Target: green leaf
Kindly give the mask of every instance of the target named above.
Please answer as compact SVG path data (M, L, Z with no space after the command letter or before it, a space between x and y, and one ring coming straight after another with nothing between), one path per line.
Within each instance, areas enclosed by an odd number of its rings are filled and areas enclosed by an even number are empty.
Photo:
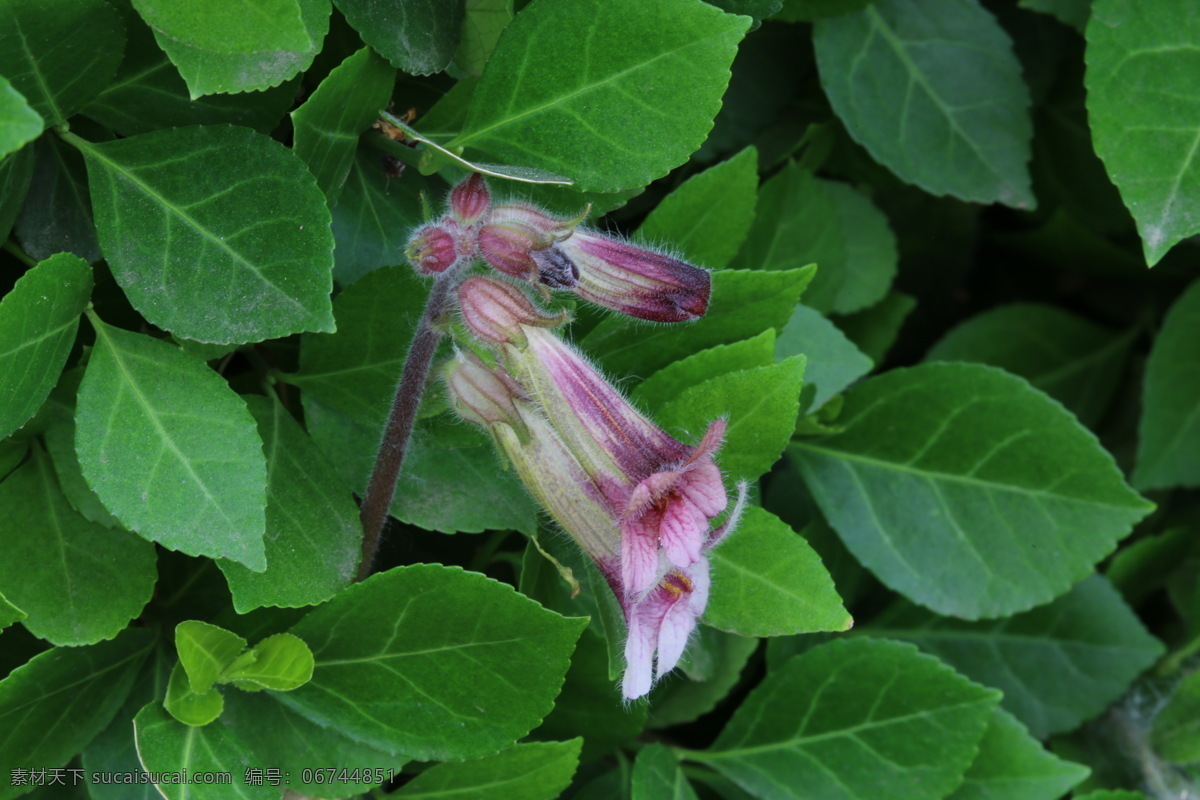
M1086 425L1094 425L1106 410L1122 375L1134 332L1117 334L1055 307L1035 304L1013 304L976 315L947 333L926 355L926 361L960 361L990 364L1025 378L1034 386L1060 401Z
M246 779L249 768L263 769L268 766L257 761L245 743L240 740L232 729L220 724L197 727L186 725L169 716L159 703L149 703L133 719L139 759L145 772L163 776L154 784L167 800L228 800L231 796L243 800L279 800L280 790L266 782L249 784ZM226 773L233 779L228 783L213 782L212 773Z
M264 90L276 86L308 68L317 54L328 31L331 8L329 0L295 0L308 45L293 48L281 47L273 49L257 47L241 52L211 49L173 38L154 27L155 38L185 80L192 98L215 93L232 93ZM299 44L303 41L299 36L291 36L294 43ZM213 9L213 4L202 4L205 9ZM282 4L291 0L270 0Z
M852 625L852 619L843 606L830 577L817 555L803 538L775 516L760 508L747 508L739 527L709 557L712 563L714 590L704 616L704 622L719 629L747 636L775 636L822 631L845 631Z
M749 147L730 159L691 177L660 202L637 230L638 238L651 244L662 244L679 251L685 259L711 269L725 268L737 253L748 233L754 218L758 182L756 149Z
M90 266L77 257L66 253L53 256L27 271L0 301L0 398L0 438L6 437L30 419L46 399L58 379L75 340L79 318L91 296L93 281Z
M18 150L41 134L44 124L40 115L29 106L23 95L0 75L0 158Z
M24 201L29 189L34 169L36 147L26 147L0 160L0 237L7 238L18 215L22 210Z
M797 355L774 365L724 374L684 390L660 409L656 417L666 430L686 433L697 440L716 417L726 417L728 425L724 442L717 456L719 465L735 479L751 481L766 473L779 458L794 431L805 367L805 358Z
M454 58L455 64L470 75L478 76L488 61L504 29L513 19L513 0L466 0L460 40Z
M1143 407L1139 430L1139 445L1132 483L1143 489L1183 486L1200 486L1200 466L1195 455L1200 448L1200 366L1195 357L1195 344L1200 334L1200 281L1197 281L1177 300L1168 313L1156 338L1147 363L1142 402Z
M1078 800L1148 800L1147 796L1140 792L1121 790L1102 790L1080 795L1073 795Z
M229 558L259 571L266 567L263 542L266 470L259 437L243 400L206 365L163 341L107 326L92 316L98 339L80 388L76 416L76 447L84 476L110 512L143 537L189 554Z
M1023 725L1006 712L996 708L979 744L979 753L965 774L963 783L947 800L1059 800L1066 791L1087 777L1090 771L1084 766L1059 759L1045 750L1040 743L1031 737Z
M175 645L181 665L187 675L193 690L199 693L208 692L216 682L222 679L227 669L247 648L247 641L233 632L212 624L197 620L188 620L178 624L175 629Z
M937 800L956 787L972 759L1000 693L972 683L935 660L899 643L864 640L842 640L823 645L791 660L770 675L747 697L709 750L687 755L720 771L757 797L796 799L818 796L830 800L862 800L884 796L918 800Z
M20 621L26 618L27 614L7 600L7 598L0 594L0 631L2 631L13 623Z
M834 204L843 239L846 258L840 281L829 281L837 286L829 303L830 311L843 314L856 312L874 305L885 297L896 275L899 255L897 241L886 216L879 210L868 196L843 182L825 182L825 189ZM823 294L814 288L814 296L809 304L815 307L822 305Z
M107 726L131 689L141 663L151 648L149 633L141 630L127 630L113 640L83 647L54 648L39 654L7 675L0 683L0 763L7 767L0 775L0 798L7 800L23 793L29 787L13 787L8 765L33 765L49 768L63 765Z
M119 520L109 512L88 485L83 475L75 449L75 399L83 372L82 368L74 368L65 373L53 391L43 410L47 423L43 435L46 451L50 458L62 493L73 508L88 521L113 529L124 529Z
M388 754L351 740L332 729L321 727L280 704L268 693L234 692L229 693L223 718L255 754L259 763L280 769L285 776L283 783L295 791L311 797L343 797L367 791L370 787L390 780L404 763L403 758Z
M291 691L307 683L313 677L314 661L312 652L305 642L292 634L280 633L268 637L256 644L251 652L255 656L253 661L227 670L222 676L222 683L228 682L244 691L260 691L266 689L277 691Z
M935 363L892 371L864 382L847 393L837 435L801 440L790 450L821 510L854 555L890 588L940 613L972 619L1008 615L1048 601L1082 579L1153 506L1127 487L1110 454L1062 407L1020 379L994 368L975 364Z
M647 746L638 753L632 773L631 800L697 800L697 795L684 775L681 767L672 751L662 744L655 743Z
M125 38L121 15L104 0L64 0L55 3L54 13L47 13L44 4L31 0L5 0L0 6L0 72L49 126L64 122L93 99L112 78L121 62Z
M0 508L5 509L6 524L0 527L0 548L6 555L0 563L0 589L29 616L22 623L32 633L57 645L89 644L116 636L142 609L150 599L157 578L153 545L123 530L110 530L88 521L72 509L63 496L48 458L36 444L31 458L0 484Z
M739 682L743 671L759 644L758 639L726 633L702 624L694 640L690 642L680 665L687 679L660 681L650 697L651 727L664 728L697 719L713 710Z
M449 147L472 147L504 162L535 167L571 177L580 189L611 192L644 185L685 161L707 135L729 79L729 66L750 21L691 0L664 0L650 5L632 0L564 0L554 3L534 3L524 9L505 30L476 87L464 129Z
M1076 29L1079 33L1083 34L1090 15L1092 0L1018 0L1019 7L1033 10L1052 15L1063 23Z
M872 0L784 0L782 8L776 18L781 20L793 22L810 22L828 16L836 16L860 9L868 4Z
M871 623L868 631L874 635L911 641L974 679L1003 690L1003 704L1039 738L1072 729L1102 711L1125 692L1133 680L1162 654L1163 646L1147 632L1139 620L1107 581L1095 575L1048 604L1006 619L972 623L938 617L916 607L899 605Z
M248 396L247 403L257 422L267 456L267 491L265 547L267 570L257 573L234 561L217 561L229 584L235 609L241 614L262 606L297 607L321 603L352 582L361 556L362 531L354 498L323 453L280 403Z
M1157 754L1166 760L1177 763L1190 763L1200 761L1200 672L1192 672L1175 687L1166 704L1155 717L1151 733L1151 742Z
M768 329L753 337L726 345L721 345L701 351L668 365L656 372L639 385L631 394L634 401L648 408L657 409L676 397L683 389L700 384L713 377L750 368L771 366L774 362L775 333L773 329Z
M86 170L81 156L56 137L44 137L35 144L36 156L31 184L13 230L23 249L34 258L43 259L62 252L70 252L89 262L100 261L101 254L88 193Z
M419 774L393 794L398 798L441 798L459 800L488 800L499 797L509 800L554 800L570 783L578 763L582 739L576 738L571 741L517 744L494 755L478 760L437 764Z
M224 698L219 691L211 687L203 691L197 691L191 683L181 660L175 666L171 674L163 706L170 715L183 724L195 727L204 727L220 717L224 707Z
M801 413L818 410L830 399L871 371L873 364L836 326L811 307L802 305L797 307L775 343L775 355L782 360L802 353L806 358L805 383L800 404Z
M522 737L548 713L561 685L574 644L586 621L560 617L516 593L512 588L479 575L437 565L413 565L378 574L344 590L290 630L312 645L317 664L311 681L294 692L278 695L276 699L312 720L376 748L424 760L472 758L490 754Z
M218 4L197 0L132 0L133 6L150 27L159 35L194 48L220 53L249 53L267 50L304 50L313 45L304 26L296 0L231 0Z
M976 0L879 0L857 12L819 20L814 27L814 43L822 85L836 113L852 137L898 177L935 195L950 195L968 201L1032 208L1035 204L1028 169L1032 125L1029 113L1030 99L1009 35Z
M331 206L336 202L355 155L359 134L368 129L390 100L396 73L379 57L366 47L347 58L326 77L304 104L291 113L294 130L293 150L307 165L316 178L318 186L325 194Z
M178 335L199 341L221 343L257 341L303 331L334 330L330 301L333 240L324 198L304 164L279 143L252 131L233 127L203 126L154 132L98 145L71 136L87 160L100 243L116 279L134 305L149 321Z
M1200 159L1197 148L1197 129L1200 124L1200 88L1193 79L1198 61L1194 45L1200 35L1200 17L1193 13L1180 14L1172 4L1146 0L1095 0L1087 28L1086 76L1088 117L1096 150L1136 222L1147 264L1154 266L1177 242L1200 231Z
M407 0L381 3L370 0L335 0L337 7L365 42L388 60L396 68L413 75L429 75L442 71L450 62L458 45L464 13L464 0Z
M858 348L862 352L876 364L881 364L898 336L901 328L916 304L916 300L909 295L899 292L890 292L883 300L867 309L837 318L836 324Z
M750 338L770 328L781 331L815 272L815 267L776 272L744 270L721 270L713 273L712 298L707 313L700 320L682 325L652 325L624 317L612 316L597 325L581 342L582 348L596 357L602 367L611 374L650 373L701 350Z

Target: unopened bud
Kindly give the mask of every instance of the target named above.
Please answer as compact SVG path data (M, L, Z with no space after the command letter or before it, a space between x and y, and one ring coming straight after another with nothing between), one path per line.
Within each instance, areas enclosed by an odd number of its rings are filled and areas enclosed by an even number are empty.
M505 371L489 368L476 356L468 352L461 352L445 366L444 376L454 408L464 419L487 428L502 423L509 425L523 438L527 437L527 431L516 403L523 398L525 393L518 383Z
M526 344L527 338L523 327L554 327L565 319L565 314L549 315L536 308L529 299L519 288L503 281L480 276L472 276L463 281L458 290L459 299L464 321L473 334L493 346L514 345L522 349Z
M431 223L419 227L411 236L405 251L406 257L417 271L425 275L439 274L453 266L459 256L456 236L448 226L441 223Z
M450 211L455 220L465 226L474 225L482 220L490 207L490 193L482 176L474 172L472 175L455 186L451 192L450 199Z

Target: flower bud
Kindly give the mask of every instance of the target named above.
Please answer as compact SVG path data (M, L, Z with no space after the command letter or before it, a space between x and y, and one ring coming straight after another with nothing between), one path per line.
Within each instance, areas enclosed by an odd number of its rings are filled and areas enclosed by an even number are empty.
M539 267L533 255L548 248L571 235L576 225L586 216L587 210L577 217L566 219L554 217L527 203L510 203L494 208L488 222L479 231L479 252L487 263L500 272L529 281L538 281Z
M449 225L438 223L429 223L418 228L410 238L405 251L406 256L415 269L422 274L429 275L438 274L448 269L456 263L459 257L457 237Z
M444 376L452 403L457 413L465 419L488 429L498 423L505 423L515 430L523 439L528 439L528 433L516 403L525 398L525 392L515 380L504 371L489 368L476 356L468 352L460 352L444 368Z
M522 349L527 342L526 327L552 327L558 325L565 319L565 314L549 315L538 310L520 289L506 282L480 276L470 276L459 286L458 294L464 322L473 334L493 346L514 345Z
M458 184L452 189L450 197L450 213L459 224L466 226L473 225L482 221L490 206L490 193L482 176L474 173Z

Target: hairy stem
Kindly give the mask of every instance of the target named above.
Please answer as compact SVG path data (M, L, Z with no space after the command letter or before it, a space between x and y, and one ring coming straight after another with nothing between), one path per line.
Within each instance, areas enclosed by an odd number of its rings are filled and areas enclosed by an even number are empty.
M409 349L393 401L373 470L360 509L360 519L364 530L362 556L356 580L361 581L371 574L381 535L407 450L419 405L427 382L430 366L442 334L434 323L446 311L453 289L458 282L460 269L450 268L439 276L433 286Z

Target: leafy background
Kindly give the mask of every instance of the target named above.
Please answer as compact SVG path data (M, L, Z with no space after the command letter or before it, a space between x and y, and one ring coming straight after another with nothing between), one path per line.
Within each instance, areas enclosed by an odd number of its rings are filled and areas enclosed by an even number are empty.
M1200 771L1200 503L1200 150L1200 9L1170 0L393 0L58 0L53 15L31 0L0 2L0 797L143 798L416 797L595 798L1125 800L1194 796ZM450 418L437 384L426 395L376 577L354 585L361 534L356 505L428 285L400 262L407 234L469 169L492 176L492 191L573 214L589 202L596 226L672 250L714 271L711 312L694 325L654 326L578 308L568 335L666 429L691 442L717 414L730 420L722 470L755 485L742 529L714 554L714 597L682 667L641 703L620 702L622 623L602 579L536 509L484 437ZM227 771L235 785L112 785L97 775ZM385 107L410 125L393 140L371 128Z

